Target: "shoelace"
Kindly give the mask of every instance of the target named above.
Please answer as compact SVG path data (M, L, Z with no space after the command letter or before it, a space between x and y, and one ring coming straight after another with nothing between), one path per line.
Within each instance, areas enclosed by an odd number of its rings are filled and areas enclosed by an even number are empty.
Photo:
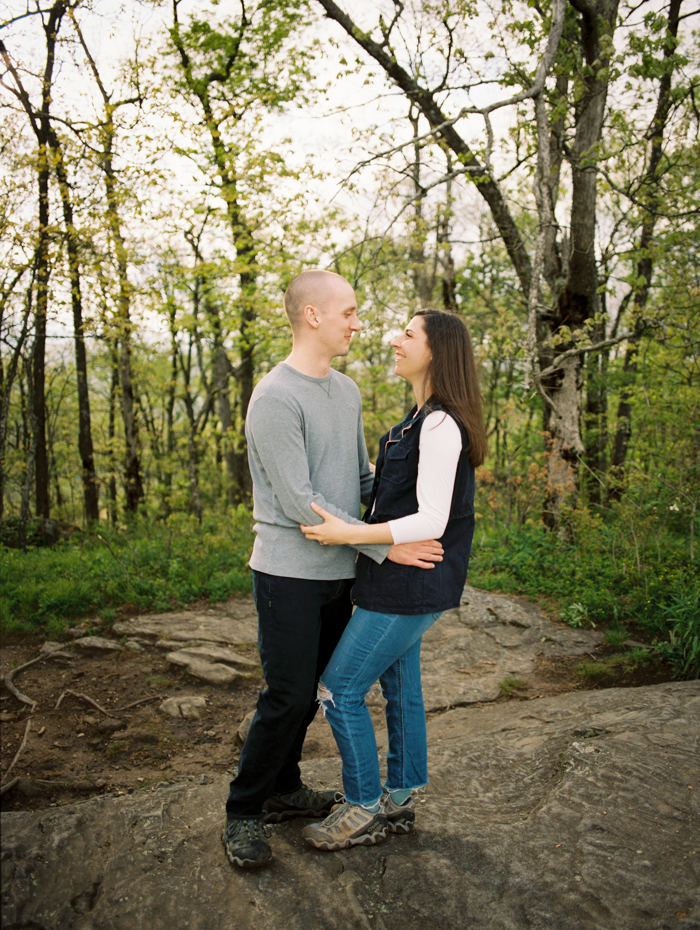
M270 838L272 830L263 822L259 820L248 820L244 822L246 832L251 840L265 838Z
M247 836L248 840L253 841L259 839L266 839L270 837L272 833L271 828L259 820L241 820L227 827L227 838L230 838L235 829L243 829ZM239 823L242 827L237 827Z

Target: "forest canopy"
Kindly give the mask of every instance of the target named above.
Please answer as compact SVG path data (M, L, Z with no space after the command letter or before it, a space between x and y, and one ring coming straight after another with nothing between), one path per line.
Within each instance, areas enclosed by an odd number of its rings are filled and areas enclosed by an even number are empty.
M26 550L54 521L62 533L117 533L141 520L166 529L176 520L228 519L240 532L251 497L243 424L252 388L291 348L281 297L293 275L313 266L338 271L356 287L363 328L341 366L360 386L370 456L380 435L407 409L407 389L393 374L391 339L416 309L434 306L462 316L470 330L481 366L490 454L479 474L476 568L483 582L551 594L581 623L653 615L665 638L684 611L673 598L698 597L696 521L700 487L700 293L698 12L687 0L599 0L390 2L129 0L118 7L96 0L13 0L1 25L0 518L4 543ZM569 552L574 568L560 591L542 578L550 551ZM673 576L671 620L649 595L663 569ZM609 570L618 579L601 593L592 579Z

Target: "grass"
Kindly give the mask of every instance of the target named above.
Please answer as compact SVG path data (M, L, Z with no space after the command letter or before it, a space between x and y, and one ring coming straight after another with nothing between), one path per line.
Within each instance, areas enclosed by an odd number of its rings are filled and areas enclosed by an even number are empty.
M0 629L1 633L39 633L50 638L58 635L77 618L92 615L96 617L95 626L110 625L120 614L173 609L197 601L218 601L252 590L252 580L248 562L253 540L251 515L241 507L225 516L207 518L202 525L185 515L175 515L160 523L145 518L120 528L100 527L96 532L79 534L52 547L30 547L24 552L0 544Z
M626 629L619 627L611 627L604 631L604 638L607 644L615 648L622 648L629 637L629 633Z
M147 677L146 680L146 684L157 689L164 689L168 687L172 684L172 680L164 676L155 674Z
M526 526L513 530L504 541L482 530L472 549L469 580L477 588L525 595L545 603L572 627L592 628L603 627L608 644L619 647L632 636L649 644L648 658L670 662L677 678L691 679L700 678L700 570L687 556L687 540L669 536L661 546L651 545L645 550L625 546L601 520L588 517L576 516L572 541L565 541L538 525Z
M526 690L528 686L525 680L512 676L508 676L502 680L499 685L504 696L509 698L522 691Z
M214 602L251 591L252 579L248 561L253 542L252 515L242 506L226 514L207 516L201 526L188 515L176 514L160 522L145 517L119 529L103 526L93 533L79 533L52 547L29 547L25 553L0 544L0 633L36 633L52 639L79 618L92 617L91 632L110 626L121 614L175 609L193 602ZM671 663L677 678L700 678L700 571L687 555L687 539L677 535L647 543L647 549L620 537L620 521L609 523L583 509L569 514L570 542L544 530L541 524L524 525L501 538L481 527L473 545L469 582L480 589L527 595L553 609L571 626L604 629L607 643L620 648L631 635L648 643L648 657Z
M592 661L584 660L577 664L575 668L576 674L584 680L593 681L599 681L618 676L621 672L634 671L641 667L649 666L655 659L654 651L649 648L637 647L626 652Z

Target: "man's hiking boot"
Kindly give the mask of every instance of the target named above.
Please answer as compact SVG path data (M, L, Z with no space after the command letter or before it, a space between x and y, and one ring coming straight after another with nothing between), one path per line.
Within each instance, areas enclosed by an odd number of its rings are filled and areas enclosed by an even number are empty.
M263 805L263 819L265 823L275 823L298 817L322 817L330 813L332 807L344 800L342 793L335 791L317 791L302 784L293 792L282 794L274 794L267 799Z
M411 796L399 805L394 803L389 793L385 792L382 798L382 812L386 817L389 832L400 834L406 834L413 830L415 822L415 799Z
M323 822L305 827L303 833L305 840L314 847L328 851L336 851L356 845L374 845L384 840L388 829L386 817L380 808L379 813L373 813L360 806L344 802L333 811Z
M272 860L272 852L268 840L270 833L270 828L266 827L261 817L247 819L233 819L228 821L222 836L222 841L228 858L231 863L243 868L258 868L266 865Z

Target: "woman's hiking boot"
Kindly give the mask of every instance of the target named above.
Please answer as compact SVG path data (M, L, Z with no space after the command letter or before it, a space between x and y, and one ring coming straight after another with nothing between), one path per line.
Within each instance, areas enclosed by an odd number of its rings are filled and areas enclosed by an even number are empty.
M402 804L398 805L393 802L390 793L385 792L382 798L382 812L386 817L389 832L400 834L406 834L413 830L415 823L415 809L414 811L415 800L413 795L406 799Z
M346 801L338 806L323 822L307 826L303 831L304 838L312 846L327 851L336 851L356 845L374 845L384 840L388 829L386 816L381 809L375 814L359 805L353 805Z

